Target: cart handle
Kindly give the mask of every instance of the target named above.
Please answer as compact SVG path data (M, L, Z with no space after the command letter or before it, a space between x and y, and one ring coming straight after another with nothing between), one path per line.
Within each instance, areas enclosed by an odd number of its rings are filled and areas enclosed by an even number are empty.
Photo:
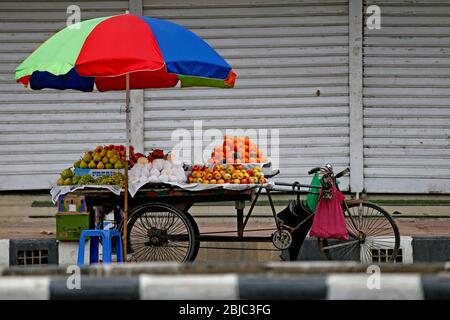
M297 192L299 187L302 188L308 188L321 189L321 186L314 186L307 184L302 184L297 182L291 183L279 182L275 182L273 186L276 187L276 186L280 186L291 187L294 192ZM297 190L294 189L297 188Z
M280 172L280 170L272 170L271 172L265 173L264 174L265 177L270 178L271 178L279 174Z
M320 167L316 167L314 168L309 171L308 170L308 174L314 174L320 171L321 169Z
M350 168L346 168L346 169L342 171L335 175L337 176L334 177L339 178L346 175L350 173Z
M328 174L333 174L333 167L332 165L328 163L323 167L316 167L312 169L307 173L310 174L314 174L320 171L321 171Z

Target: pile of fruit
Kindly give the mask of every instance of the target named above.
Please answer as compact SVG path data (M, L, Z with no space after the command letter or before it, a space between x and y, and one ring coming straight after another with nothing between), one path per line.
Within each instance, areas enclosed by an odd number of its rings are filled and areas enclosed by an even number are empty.
M61 186L66 185L73 185L73 178L74 176L72 171L70 168L66 168L68 169L65 169L61 172L60 177L57 181L57 185Z
M166 160L171 157L170 153L165 154L163 150L161 149L155 149L150 152L147 158L149 162L153 162L153 160L158 159L164 159Z
M98 146L95 150L86 152L80 160L75 161L74 166L75 168L88 169L124 169L125 153L125 146L121 145L110 145L108 146ZM130 163L135 156L132 146L130 146Z
M152 183L171 182L186 182L186 175L184 170L182 164L176 162L173 156L169 154L165 154L161 149L152 151L148 157L140 157L129 173L129 179L130 183L137 183L148 182Z
M57 185L60 186L85 185L115 185L123 187L125 180L125 176L121 173L115 173L112 175L106 175L96 178L89 174L81 176L75 176L72 171L70 167L62 171L60 177L57 181Z
M73 179L74 184L79 185L116 185L122 187L124 187L125 180L125 176L121 173L115 173L112 175L106 175L96 178L93 177L89 174L82 176L74 176Z
M78 160L74 162L73 167L81 169L97 169L102 170L119 169L123 169L126 158L124 145L108 145L106 146L99 146L95 148L95 150L88 151ZM64 185L113 185L124 186L124 175L119 172L113 174L103 175L96 178L89 174L83 175L74 175L73 171L69 168L62 170L60 177L57 181L57 185L61 186ZM137 161L137 158L142 156L139 154L134 154L134 150L133 146L130 146L130 164Z
M252 163L266 163L267 159L263 155L263 153L249 137L243 136L234 136L226 135L223 142L222 146L217 146L212 153L210 158L208 159L208 163L213 164L239 164L243 163L247 164Z
M226 136L223 145L216 148L208 162L214 164L207 166L194 165L188 178L181 163L176 162L174 158L170 153L166 154L160 149L153 150L148 156L140 153L134 153L134 148L130 145L129 176L129 183L136 183L148 182L153 183L176 182L181 183L185 182L207 184L264 184L268 182L261 170L260 165L248 165L252 163L264 163L268 161L256 146L248 137ZM94 150L86 152L81 159L74 162L74 168L87 169L123 169L126 158L124 145L109 145L107 146L99 146ZM74 175L72 168L63 169L57 182L58 186L69 185L114 185L123 186L125 178L122 173L107 174L96 178L90 174L80 175Z
M246 169L244 165L239 164L235 165L231 164L225 165L218 164L211 168L207 166L201 166L197 165L193 167L192 172L188 178L188 183L215 184L264 184L268 182L261 171L261 167L257 166Z

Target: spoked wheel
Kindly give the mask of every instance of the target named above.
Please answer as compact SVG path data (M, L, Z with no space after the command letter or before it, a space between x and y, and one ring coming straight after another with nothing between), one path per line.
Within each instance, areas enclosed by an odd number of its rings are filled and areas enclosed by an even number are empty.
M380 207L374 204L366 202L360 202L347 204L348 211L344 206L344 210L349 236L349 240L333 240L319 239L319 246L329 260L348 260L359 261L367 263L378 262L394 262L398 254L400 243L400 236L398 227L390 214Z
M137 262L156 261L171 261L180 262L193 261L195 258L199 249L198 232L198 228L194 220L188 213L184 213L174 207L167 204L159 203L153 203L144 205L135 209L130 215L128 226L128 252L132 255L132 259Z

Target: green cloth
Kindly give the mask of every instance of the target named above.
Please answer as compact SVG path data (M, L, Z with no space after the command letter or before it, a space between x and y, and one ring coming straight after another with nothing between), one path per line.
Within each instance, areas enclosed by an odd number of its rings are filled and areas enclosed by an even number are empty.
M35 71L47 71L54 75L63 75L70 71L74 66L80 51L86 39L94 27L109 17L103 17L95 19L87 20L63 29L47 40L24 61L16 69L15 79L17 80L25 76L30 75ZM79 28L80 30L71 28Z
M318 204L319 196L321 189L317 188L314 188L310 187L309 192L307 195L307 204L309 208L314 213ZM321 187L321 183L319 175L319 173L316 173L313 177L311 182L310 185L312 186ZM319 194L314 194L310 192L315 192Z
M205 78L192 76L188 76L177 74L181 82L181 87L212 87L227 88L231 88L230 86L226 84L224 80L219 79Z
M314 213L317 207L321 189L317 188L313 188L309 187L309 192L307 195L307 202L308 208L312 210ZM322 187L322 186L319 173L316 173L313 177L310 186L313 186ZM340 184L339 180L336 180L338 186ZM310 192L315 192L319 194L313 194Z

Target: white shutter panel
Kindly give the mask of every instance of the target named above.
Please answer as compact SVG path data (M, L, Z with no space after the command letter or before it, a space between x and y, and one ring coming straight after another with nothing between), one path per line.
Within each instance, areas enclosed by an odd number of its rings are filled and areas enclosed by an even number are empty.
M348 1L285 1L263 0L255 1L233 0L210 1L200 0L174 1L150 0L144 2L144 15L163 18L185 26L203 38L222 55L234 68L239 77L233 90L205 88L145 90L145 149L159 148L170 149L176 144L170 140L172 131L181 127L193 133L194 120L202 120L204 130L215 128L222 130L238 128L245 129L280 129L280 180L292 181L302 178L302 182L310 182L306 172L311 168L331 161L338 170L349 165L348 51ZM343 189L348 188L348 178L342 180Z
M409 1L365 0L365 7L375 4L381 7L381 29L377 30L364 29L364 141L365 185L367 192L406 193L438 193L450 191L450 25L449 17L450 9L449 1Z
M64 91L50 90L34 91L23 88L21 84L14 83L14 70L32 51L53 34L64 27L68 16L66 12L67 7L74 4L81 6L81 20L124 13L128 6L129 1L0 1L0 190L48 189L54 184L61 170L71 165L86 150L100 144L121 143L125 142L125 127L124 114L119 111L124 102L124 93L84 93L73 91Z

